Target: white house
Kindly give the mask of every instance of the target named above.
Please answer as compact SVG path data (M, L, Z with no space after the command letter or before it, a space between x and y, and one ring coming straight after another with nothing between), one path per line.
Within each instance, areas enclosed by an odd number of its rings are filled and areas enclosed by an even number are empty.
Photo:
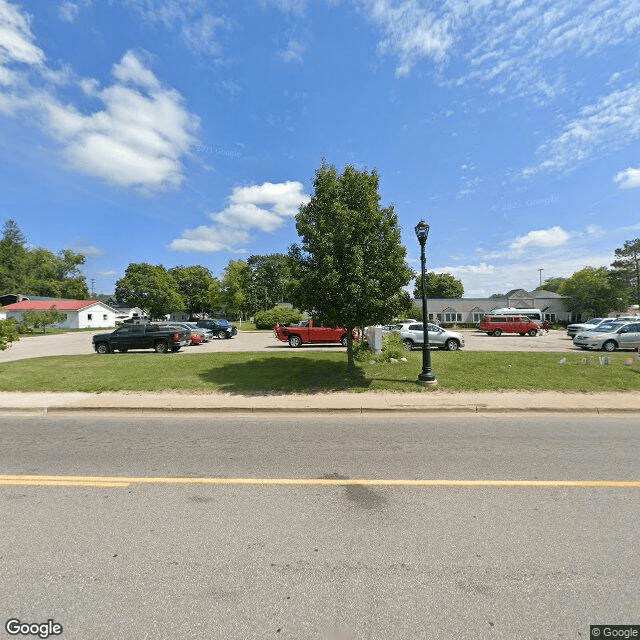
M4 307L7 318L14 318L17 322L22 322L22 314L27 311L47 311L54 309L67 315L67 320L54 326L62 328L106 328L115 326L116 311L104 303L92 300L39 300L35 301L24 300Z

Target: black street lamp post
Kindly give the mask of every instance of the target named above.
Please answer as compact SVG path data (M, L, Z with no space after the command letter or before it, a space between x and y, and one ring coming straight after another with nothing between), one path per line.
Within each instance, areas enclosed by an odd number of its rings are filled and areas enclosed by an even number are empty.
M426 243L430 227L425 221L421 220L415 228L416 235L419 241L421 248L422 303L423 329L422 362L423 360L422 371L418 377L418 381L425 386L432 386L437 384L437 379L431 368L431 355L428 330L427 287L426 278L426 258L425 251Z

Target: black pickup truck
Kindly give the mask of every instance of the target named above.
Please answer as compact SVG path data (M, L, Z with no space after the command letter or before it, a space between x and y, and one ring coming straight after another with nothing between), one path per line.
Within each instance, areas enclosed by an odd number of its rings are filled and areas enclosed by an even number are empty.
M130 349L147 349L152 348L159 353L165 353L169 351L176 352L183 346L189 344L190 338L187 334L178 330L151 323L139 324L125 325L108 334L98 334L93 336L93 342L94 350L100 354L111 353L115 351L126 352Z

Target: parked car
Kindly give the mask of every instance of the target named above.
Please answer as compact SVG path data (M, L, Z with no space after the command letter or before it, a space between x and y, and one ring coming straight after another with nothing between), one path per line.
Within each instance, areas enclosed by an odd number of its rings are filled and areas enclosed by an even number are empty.
M595 317L597 318L592 318L583 323L577 323L571 324L567 326L567 335L572 338L582 331L589 330L596 327L607 318Z
M145 324L127 324L123 325L111 333L94 335L92 340L95 351L100 354L107 354L115 351L126 352L131 349L142 349L153 348L157 353L176 352L183 346L189 344L189 340L184 332L176 328L153 323Z
M277 323L274 328L274 334L277 339L284 342L288 342L290 347L299 348L302 344L325 343L339 343L343 346L347 346L347 339L348 335L345 328L337 327L327 327L317 324L312 320L307 320L296 323L292 323L288 325L284 325ZM352 340L359 340L359 334L355 328L352 332Z
M598 328L578 333L573 339L573 344L583 349L600 349L609 352L615 351L617 349L636 349L640 347L640 322L631 323L626 322L615 321L601 324Z
M194 331L196 331L202 334L204 338L204 342L207 342L213 339L214 335L212 330L208 328L204 327L198 327L195 322L185 322L184 325L190 328Z
M458 350L465 345L464 337L460 333L447 330L433 324L429 322L428 329L429 346L451 351ZM420 322L416 323L402 323L397 330L406 348L410 350L417 346L423 346L423 323Z
M196 323L198 327L210 329L213 333L213 335L219 339L227 339L231 338L237 334L237 328L229 323L226 319L206 319L202 320L198 320Z
M567 330L567 336L574 337L579 333L583 331L595 330L604 324L608 324L615 321L621 321L625 322L636 321L640 321L640 318L636 316L621 316L613 318L609 317L603 318L593 318L583 323L579 323L568 325Z
M536 336L541 327L535 322L528 317L524 316L490 315L484 315L479 324L479 329L491 336L499 336L503 333L517 333L523 335Z
M167 322L163 325L174 327L187 335L190 341L189 344L194 345L199 345L206 341L206 338L204 334L204 330L194 325L184 322Z

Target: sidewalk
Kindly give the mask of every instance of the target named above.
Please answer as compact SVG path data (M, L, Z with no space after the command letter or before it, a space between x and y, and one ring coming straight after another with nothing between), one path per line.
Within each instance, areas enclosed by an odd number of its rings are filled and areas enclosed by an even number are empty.
M121 412L143 415L175 412L214 415L222 413L309 413L336 414L343 413L360 414L390 412L423 413L453 412L476 413L540 412L589 413L595 414L612 413L640 413L640 392L571 393L557 392L533 392L459 393L434 390L421 393L395 393L387 392L298 394L278 395L247 395L220 393L196 394L173 392L149 393L28 393L10 392L0 393L0 414L22 413Z

